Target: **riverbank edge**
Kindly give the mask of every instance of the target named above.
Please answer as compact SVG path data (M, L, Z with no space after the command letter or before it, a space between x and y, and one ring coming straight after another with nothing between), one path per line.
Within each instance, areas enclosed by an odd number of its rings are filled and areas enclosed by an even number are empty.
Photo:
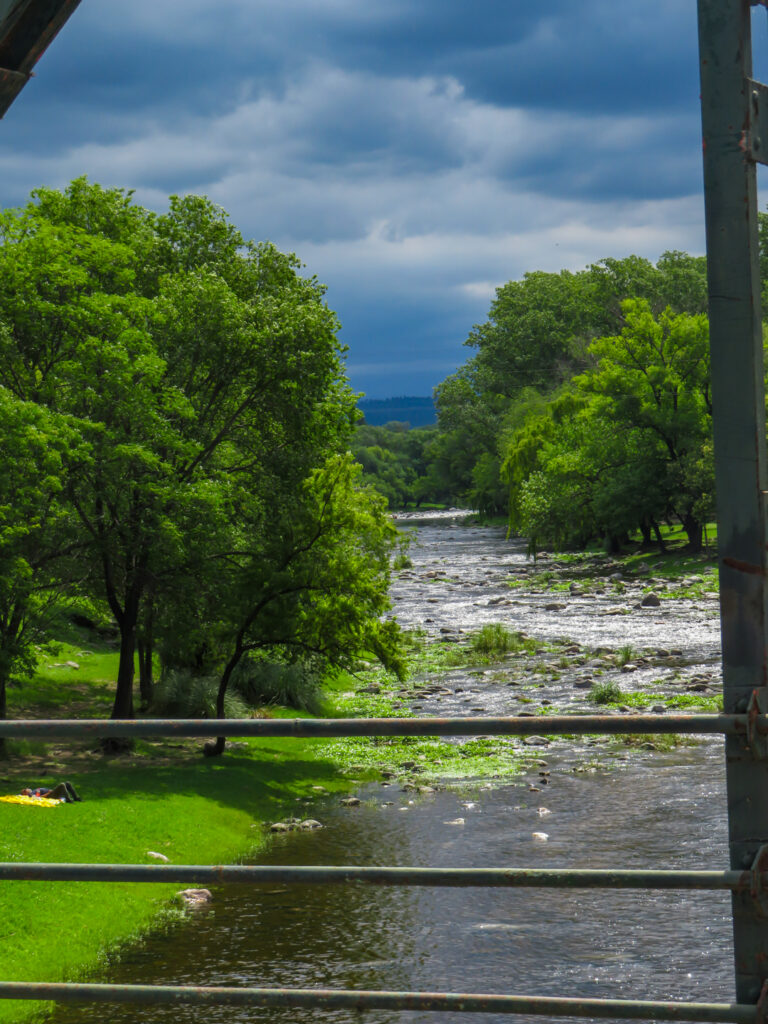
M185 744L185 749L160 758L146 751L67 773L84 798L82 803L47 809L3 804L4 825L3 860L69 863L147 863L206 864L237 863L257 856L269 841L269 824L292 813L304 819L315 817L310 805L328 794L349 792L351 784L342 767L319 751L319 758L312 750L313 741L277 740L234 743L220 760L203 759L200 744ZM171 919L195 913L173 903L179 884L17 882L3 897L4 928L0 943L3 980L52 982L96 979L125 950ZM0 1001L0 1024L27 1024L48 1019L55 1008L51 1002Z

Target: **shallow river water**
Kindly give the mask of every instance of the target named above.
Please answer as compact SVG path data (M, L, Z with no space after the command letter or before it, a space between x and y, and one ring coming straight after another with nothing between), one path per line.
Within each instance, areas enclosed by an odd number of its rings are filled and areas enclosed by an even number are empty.
M410 888L221 886L209 908L154 934L110 966L108 981L142 983L436 990L659 999L724 1000L733 999L729 899L724 894L702 894ZM543 749L538 770L508 786L466 785L421 795L382 783L356 787L361 805L346 808L333 798L313 804L312 812L325 826L322 830L277 835L262 863L462 866L726 868L724 771L720 742L712 741L668 753L640 750L606 770L594 768L595 750L585 745L576 751L557 743ZM392 591L401 622L447 637L495 620L536 637L570 639L589 646L667 648L681 652L690 672L704 664L714 678L719 638L714 602L664 602L675 607L608 614L617 602L610 593L589 598L567 595L562 607L546 611L547 595L516 596L505 583L511 572L529 572L522 547L504 540L503 531L464 525L445 516L420 525L411 551L414 567L401 576ZM309 1021L318 1016L308 1011L109 1007L110 1022ZM447 1021L453 1024L535 1018L447 1014L371 1012L363 1018L375 1022ZM104 1007L62 1007L53 1018L55 1024L105 1020ZM423 712L461 713L432 697ZM332 1022L360 1021L358 1013L322 1012ZM573 773L574 756L594 765L590 771ZM478 699L484 699L482 677L474 681Z

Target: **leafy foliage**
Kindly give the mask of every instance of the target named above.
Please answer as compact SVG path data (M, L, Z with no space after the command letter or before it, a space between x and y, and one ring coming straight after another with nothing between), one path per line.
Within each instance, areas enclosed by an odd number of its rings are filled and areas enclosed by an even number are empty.
M153 651L158 648L167 669L218 678L247 650L275 648L282 659L308 652L328 665L348 663L360 642L395 666L399 658L396 626L383 623L394 531L376 497L361 486L346 454L357 412L344 372L336 317L323 301L324 288L314 279L300 277L298 260L269 244L245 241L222 210L203 197L171 197L168 212L157 215L137 205L128 191L102 188L82 178L61 192L40 188L24 208L0 213L0 384L4 400L35 410L25 435L8 434L29 470L29 483L8 483L20 492L0 536L0 559L12 564L28 611L32 594L50 587L80 593L107 605L120 630L121 652L112 717L133 716L134 653L139 644L144 702L151 702ZM65 439L64 424L74 440L51 441L46 462L32 443L32 430ZM30 562L18 546L54 546L44 568ZM66 566L58 537L58 520L67 529Z

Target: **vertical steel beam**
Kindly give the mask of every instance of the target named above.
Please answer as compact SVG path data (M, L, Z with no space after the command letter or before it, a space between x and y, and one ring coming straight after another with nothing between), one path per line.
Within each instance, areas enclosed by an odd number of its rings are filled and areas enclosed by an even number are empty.
M761 701L766 693L767 598L765 406L758 250L756 177L751 134L756 112L752 94L751 0L698 0L706 223L717 502L724 702L726 711L745 711L755 688ZM750 867L760 847L768 842L768 762L755 744L730 736L725 741L731 867ZM736 988L738 1002L756 1003L768 975L768 918L762 917L756 899L736 894L733 901Z

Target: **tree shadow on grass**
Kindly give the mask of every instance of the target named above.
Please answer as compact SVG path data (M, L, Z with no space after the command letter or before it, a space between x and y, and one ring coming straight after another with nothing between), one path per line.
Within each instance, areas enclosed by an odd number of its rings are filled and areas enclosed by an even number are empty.
M133 757L109 759L101 766L93 766L81 779L85 798L89 800L118 800L125 797L137 797L161 800L172 794L198 796L226 806L253 813L255 808L281 804L300 795L311 795L311 785L323 785L329 788L342 788L344 776L338 765L330 759L313 757L307 745L292 758L287 748L262 744L248 753L233 752L213 761L198 755L172 763L145 765Z

